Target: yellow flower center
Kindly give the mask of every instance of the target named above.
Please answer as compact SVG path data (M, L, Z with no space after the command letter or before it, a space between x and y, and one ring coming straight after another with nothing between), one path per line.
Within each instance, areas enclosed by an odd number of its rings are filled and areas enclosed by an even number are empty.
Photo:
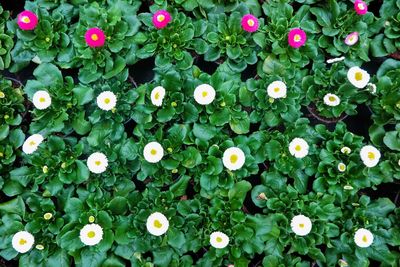
M29 17L27 16L23 16L21 20L22 22L26 23L30 23L31 21Z
M104 101L105 104L109 104L110 103L110 99L109 98L105 98Z
M218 242L222 242L222 238L221 237L217 237L216 240Z
M93 216L89 216L88 222L89 221L91 223L93 223L95 221L95 217Z
M361 2L360 4L359 2L358 7L360 10L364 10L364 6Z
M294 37L294 41L298 42L301 41L301 36L299 34L295 34Z
M154 97L157 101L158 100L160 96L159 92L156 92Z
M368 152L368 157L370 160L374 160L375 158L375 154L372 152Z
M89 231L87 234L88 237L91 238L95 237L95 232L93 231Z
M362 80L363 76L361 72L356 72L355 75L355 80L358 81Z
M345 169L345 165L343 164L339 164L339 170L344 171Z
M163 22L165 20L165 16L161 14L157 16L157 21L159 22Z
M32 146L36 145L35 141L31 141L30 140L29 145Z
M333 102L337 99L333 96L329 96L328 98L330 102Z
M156 149L151 149L150 153L152 154L150 155L156 155L157 153Z
M95 161L95 165L100 166L101 162L102 161Z
M355 37L353 36L352 35L349 39L350 42L354 42L353 41Z
M99 38L97 34L93 34L92 33L91 38L93 41L97 41Z
M208 95L207 91L203 91L202 94L203 97L206 97Z
M253 19L249 19L247 22L250 27L254 26L255 23Z
M230 156L230 161L233 165L234 164L237 162L238 158L239 157L235 154L234 154Z
M22 237L19 241L19 244L22 245L26 244L28 242L24 239Z
M366 235L363 235L362 240L363 242L367 242L368 240Z
M44 102L47 100L43 97L40 97L39 100L39 102L43 103Z
M275 91L276 93L280 91L280 88L279 87L275 87L274 89L274 93Z
M301 146L300 145L296 145L295 148L296 151L301 151Z
M300 228L304 228L306 226L302 223L300 223L299 226Z
M154 227L158 228L158 229L162 227L162 223L158 220L155 220L153 224L154 226Z

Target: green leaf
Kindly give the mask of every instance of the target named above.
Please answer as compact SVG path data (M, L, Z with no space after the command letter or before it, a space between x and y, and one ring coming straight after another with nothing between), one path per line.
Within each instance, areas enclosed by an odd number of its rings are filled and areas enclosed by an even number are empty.
M244 116L246 117L238 118L239 119L233 118L229 123L229 124L233 132L234 132L237 134L245 134L249 132L250 128L250 120L248 116Z
M237 183L229 190L228 195L229 199L232 209L238 209L242 207L243 203L244 200L248 191L252 188L251 184L247 181L241 181Z
M181 162L184 167L188 168L192 168L200 164L202 160L202 157L200 153L197 149L193 147L189 147L183 152L181 154L183 158L182 162Z
M217 128L211 125L207 124L201 124L195 123L193 127L193 134L198 138L201 140L207 141L213 138L217 133Z
M74 95L77 100L77 104L79 105L83 105L93 100L94 96L94 90L90 87L80 85L72 89Z
M186 189L191 178L190 176L185 175L181 177L180 177L178 181L173 184L170 188L170 192L172 192L175 197L179 197L185 195L186 193Z
M388 214L394 210L396 206L394 204L390 199L386 198L380 198L370 203L367 207L365 213L366 216L375 216L381 218L386 218Z
M47 87L53 86L56 84L62 84L63 82L63 77L61 71L54 65L50 63L42 63L35 69L33 73L37 80L41 82L44 86L49 86Z
M180 250L182 248L186 241L184 234L180 231L175 229L172 229L168 231L168 244L170 245L176 249Z
M117 196L110 201L108 205L109 208L114 215L121 215L127 212L128 208L128 203L126 198L124 197Z
M2 125L0 127L0 141L4 140L8 135L9 133L9 126L6 124Z
M400 151L400 136L397 131L392 131L386 133L383 139L384 144L391 149L396 151Z
M0 214L9 213L14 213L23 216L25 215L25 204L21 197L16 197L18 198L15 198L6 202L0 203Z

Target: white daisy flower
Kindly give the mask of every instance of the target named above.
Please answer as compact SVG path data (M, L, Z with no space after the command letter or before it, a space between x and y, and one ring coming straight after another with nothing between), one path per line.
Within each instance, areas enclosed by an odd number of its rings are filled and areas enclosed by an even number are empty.
M41 90L34 93L32 101L36 109L43 110L48 108L51 104L51 98L48 92Z
M380 151L378 150L374 147L370 145L365 145L360 151L360 155L361 159L366 166L369 167L373 167L377 165L380 159L381 155Z
M153 105L157 106L161 106L164 98L165 96L166 90L161 86L156 86L151 92L151 101Z
M101 93L100 93L97 98L97 104L100 109L107 111L111 110L114 108L115 108L117 100L116 96L113 92L109 91L105 91Z
M368 84L370 79L370 75L364 70L356 66L355 66L353 67L352 67L348 70L347 77L351 84L358 88L362 89L363 88Z
M86 224L80 231L80 239L82 243L88 246L93 246L99 244L103 237L103 231L101 226L97 224L91 224Z
M342 163L339 163L337 167L340 172L345 172L346 168L347 168L345 164L341 162Z
M284 82L280 81L275 81L271 83L270 83L267 88L267 92L268 96L274 99L282 98L286 97L287 89L286 85Z
M369 91L373 94L375 94L377 90L377 86L376 85L372 83L368 83L367 86L369 86Z
M225 234L221 232L217 231L215 232L213 232L210 236L210 243L212 247L219 249L225 248L229 243L229 237Z
M341 103L340 99L337 95L329 93L325 95L323 99L325 104L332 107L337 106Z
M169 227L169 222L167 218L163 214L159 212L156 212L152 214L147 218L146 226L149 233L156 236L160 236L166 233Z
M215 98L216 94L215 90L211 85L207 84L202 84L198 86L197 86L194 91L194 98L197 103L201 105L207 105L211 103L212 103Z
M223 163L226 168L233 171L233 170L237 170L241 168L244 165L245 161L245 155L243 151L240 148L236 147L231 147L227 149L226 149L223 155Z
M289 151L291 155L297 158L303 158L308 155L309 150L309 146L307 142L304 139L300 138L295 138L290 142L289 147Z
M94 153L93 153L88 157L87 162L88 169L93 173L97 174L104 173L102 172L106 171L108 164L108 160L105 154L104 154L100 152L96 152Z
M368 230L363 228L361 228L357 230L354 235L354 241L358 247L364 248L368 247L373 243L374 237L372 233Z
M297 235L301 236L305 236L310 233L310 232L312 228L312 224L311 220L307 217L303 215L296 215L298 216L294 216L291 221L291 227L293 232Z
M351 153L351 149L348 147L346 146L341 148L341 152L344 154L348 154L347 155Z
M35 152L44 139L42 135L38 134L33 134L25 140L25 141L22 148L23 152L27 154L31 154Z
M163 147L157 142L150 142L144 147L143 154L146 161L152 163L156 163L160 161L163 157L164 153Z
M25 253L27 252L33 247L34 243L34 236L30 233L26 231L20 231L16 233L15 233L13 237L12 238L12 245L15 250L20 253Z

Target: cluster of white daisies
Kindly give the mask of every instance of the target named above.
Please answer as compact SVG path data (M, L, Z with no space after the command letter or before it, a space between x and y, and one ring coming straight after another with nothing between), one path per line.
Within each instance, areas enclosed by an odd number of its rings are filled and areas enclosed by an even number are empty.
M103 228L98 224L94 223L95 219L92 215L89 218L89 224L85 225L81 228L79 237L82 243L87 246L94 246L100 243L103 238ZM146 224L147 231L152 235L156 236L160 236L166 233L169 228L169 221L163 213L155 212L150 215L147 219ZM34 236L30 233L26 231L19 231L12 236L12 245L15 250L20 253L26 253L32 248L35 242ZM292 218L290 226L294 233L299 236L306 236L312 231L312 224L311 219L303 215L297 215ZM373 243L374 236L368 229L360 228L354 233L354 241L356 245L363 248L368 247ZM222 249L228 246L230 239L225 233L218 231L210 233L209 242L211 246L217 249ZM52 219L52 214L47 213L43 216L47 220ZM40 250L44 249L43 244L37 244L36 249Z

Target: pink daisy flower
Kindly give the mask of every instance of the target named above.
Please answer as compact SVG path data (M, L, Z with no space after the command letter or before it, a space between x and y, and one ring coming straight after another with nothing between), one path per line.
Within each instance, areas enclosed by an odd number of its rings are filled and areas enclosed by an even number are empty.
M299 28L295 28L291 30L290 31L288 35L288 42L290 46L294 48L298 48L304 45L307 39L306 33L301 29Z
M351 46L357 43L359 39L359 35L358 32L353 32L346 36L345 41L344 41L346 45Z
M165 10L158 10L158 11L154 13L152 20L152 21L154 25L157 29L161 29L167 26L168 24L172 19L170 13Z
M254 16L250 14L247 14L242 17L241 23L243 30L244 30L248 32L254 32L258 30L259 24L258 19Z
M31 30L35 29L38 23L38 18L36 14L31 11L25 10L18 15L17 22L18 26L23 30Z
M367 5L364 1L360 0L356 0L354 3L354 8L357 14L362 15L366 14L368 10L368 6Z
M89 28L85 34L85 38L87 45L93 48L98 47L99 47L103 46L105 42L105 35L103 31L101 29L97 28Z

